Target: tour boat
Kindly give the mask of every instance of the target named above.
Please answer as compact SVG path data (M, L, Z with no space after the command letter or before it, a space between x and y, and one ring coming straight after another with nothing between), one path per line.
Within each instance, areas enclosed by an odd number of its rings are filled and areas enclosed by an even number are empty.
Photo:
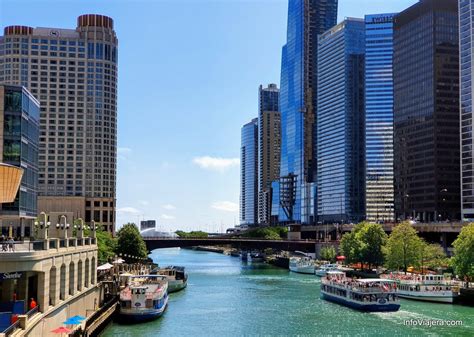
M459 288L453 285L442 275L420 275L392 273L385 276L388 278L396 281L398 285L398 292L400 297L408 299L423 301L446 303L453 303L455 298L459 295Z
M186 288L187 284L188 275L185 271L185 267L177 266L169 266L165 268L158 268L151 273L166 276L168 283L168 293L176 292Z
M151 320L160 317L164 312L167 306L168 300L168 282L166 276L160 275L134 275L129 277L129 283L120 293L120 308L119 313L126 323L133 323Z
M400 303L397 290L396 282L388 279L355 279L347 278L344 272L338 271L328 271L326 275L321 280L321 297L326 300L340 304L358 310L368 312L385 312L398 311L400 307Z
M304 256L306 257L291 257L289 263L289 270L296 273L307 274L315 274L315 267L314 262L310 257Z
M264 262L264 258L263 254L262 254L258 252L251 252L249 255L249 259L250 261L255 263L256 262Z
M330 271L337 271L338 269L338 265L336 264L325 264L316 269L314 273L316 276L323 277Z

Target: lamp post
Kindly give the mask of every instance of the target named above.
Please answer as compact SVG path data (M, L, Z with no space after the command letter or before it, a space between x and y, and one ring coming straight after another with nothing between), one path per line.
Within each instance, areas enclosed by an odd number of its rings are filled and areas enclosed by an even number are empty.
M38 238L41 239L47 239L48 237L48 228L49 228L51 224L48 220L48 216L45 212L41 212L39 216L37 221L34 222L34 224L38 229Z

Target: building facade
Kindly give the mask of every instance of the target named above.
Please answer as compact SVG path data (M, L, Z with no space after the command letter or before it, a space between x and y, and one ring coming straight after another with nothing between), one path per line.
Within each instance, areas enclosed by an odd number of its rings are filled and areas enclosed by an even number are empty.
M23 172L20 186L15 199L12 203L6 203L0 204L0 218L1 234L16 237L29 237L32 233L31 229L33 220L37 215L38 175L38 151L40 108L39 103L28 90L20 86L0 85L0 162L21 168Z
M279 179L281 145L280 147L281 137L279 103L279 90L276 84L269 84L267 88L259 87L259 91L258 144L258 224L270 224L272 197L271 182Z
M393 19L395 14L377 14L365 16L365 149L366 165L365 196L366 200L365 207L367 220L377 222L395 222L394 205L393 140L393 72L392 68L393 56Z
M241 158L240 197L240 225L247 225L251 226L257 224L258 196L258 119L256 118L244 125L241 130Z
M310 224L316 222L316 204L315 200L316 192L316 172L317 168L316 157L316 129L317 75L318 35L323 33L335 25L337 21L337 0L289 0L287 34L287 41L282 50L281 79L280 90L281 132L281 154L279 194L280 201L279 222L284 223L295 223Z
M459 71L459 50L458 5L457 0L423 0L395 16L394 31L394 58L393 62L394 80L394 149L395 199L396 215L398 219L414 218L424 222L450 219L455 220L460 218L460 150Z
M52 204L64 210L63 202L70 203L71 198L83 203L76 211L82 213L88 223L93 220L102 223L107 230L113 233L115 221L117 114L117 82L118 42L111 18L99 15L83 15L78 18L77 28L73 29L51 28L35 28L23 26L10 26L5 28L4 36L0 37L0 83L23 85L41 102L39 165L39 210L49 212Z
M147 229L156 229L156 221L154 220L144 220L140 222L140 231L143 231Z
M365 163L364 148L364 79L365 29L364 20L360 19L349 18L320 36L318 50L317 153L318 219L322 222L358 222L364 218Z
M474 220L474 155L473 157L474 140L472 131L473 123L473 107L472 102L473 96L473 87L472 82L474 78L472 63L472 59L474 52L474 34L473 30L474 20L474 2L471 0L459 0L460 55L460 84L461 136L461 195L462 219Z

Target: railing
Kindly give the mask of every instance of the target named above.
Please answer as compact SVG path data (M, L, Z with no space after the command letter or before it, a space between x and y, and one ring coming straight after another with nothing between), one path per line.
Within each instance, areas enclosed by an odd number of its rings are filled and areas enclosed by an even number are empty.
M19 326L19 322L18 320L15 322L3 331L3 333L5 336L9 336L13 334L13 333Z
M65 248L66 246L66 244L67 240L65 239L61 239L59 240L60 244L60 248Z
M35 314L39 312L39 305L37 305L37 306L31 309L27 312L26 313L25 315L29 316L27 317L29 318L33 316Z
M54 249L71 247L84 246L88 246L97 244L97 238L87 238L77 239L79 238L70 238L64 239L52 238L47 240L27 241L4 241L0 242L0 256L4 254L26 252L47 250L50 249Z

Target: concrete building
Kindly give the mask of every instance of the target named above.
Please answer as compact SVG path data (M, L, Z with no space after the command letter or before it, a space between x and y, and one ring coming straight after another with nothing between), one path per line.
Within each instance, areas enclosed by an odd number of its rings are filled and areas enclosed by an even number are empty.
M393 137L393 19L395 14L376 14L365 16L365 148L366 168L365 191L365 198L366 220L376 222L395 222L394 205Z
M269 84L266 89L260 84L259 91L259 106L258 129L258 224L270 224L272 197L272 193L271 186L272 182L279 179L280 166L281 138L281 125L279 107L279 90L276 84Z
M21 168L23 172L21 183L16 196L13 202L0 204L0 234L10 237L29 237L32 233L32 224L37 215L38 175L38 151L40 111L39 102L24 88L17 86L0 85L0 162Z
M474 69L472 64L472 60L474 55L474 33L472 29L474 25L474 1L470 0L459 0L460 57L460 96L461 124L461 195L462 219L474 220L474 155L473 151L474 145L474 140L472 131L473 125L473 107L472 100L474 95L473 92Z
M317 153L318 219L322 222L358 222L364 219L365 164L364 147L364 93L365 31L364 19L348 18L319 37L318 48L318 69L317 134Z
M395 201L396 214L398 219L415 218L423 222L429 222L448 219L453 220L460 219L460 135L459 86L459 55L458 0L423 0L395 16L393 69L394 79L394 145Z
M72 203L78 207L73 211L82 216L88 224L93 220L102 223L108 231L113 232L115 223L117 124L117 82L118 42L111 17L90 14L79 16L76 29L11 26L5 28L4 36L0 37L0 83L22 85L26 87L41 103L39 165L39 193L38 210L48 212L53 211L52 205L63 212Z
M318 36L337 24L337 0L289 0L288 11L287 40L282 50L280 93L281 133L281 151L280 180L278 188L278 197L280 201L279 218L280 223L312 224L316 222L316 208L317 136L316 103L318 99L317 78Z
M240 198L240 225L257 225L258 194L258 119L256 118L244 125L241 130L241 157Z
M154 220L144 220L140 222L140 231L142 231L148 229L155 229L156 227L156 221Z

